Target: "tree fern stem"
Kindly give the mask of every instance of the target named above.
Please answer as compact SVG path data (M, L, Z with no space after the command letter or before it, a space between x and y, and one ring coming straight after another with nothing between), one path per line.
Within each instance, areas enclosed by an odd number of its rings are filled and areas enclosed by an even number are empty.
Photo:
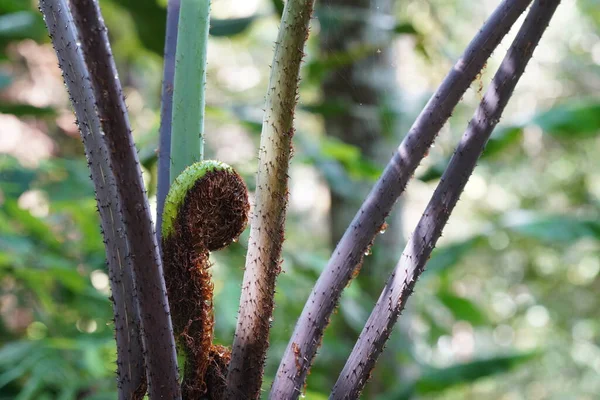
M277 39L269 82L262 128L254 209L251 221L251 228L237 324L227 379L225 399L257 399L260 394L274 299L275 281L279 272L288 194L288 172L293 133L293 120L297 97L300 64L304 55L303 50L308 34L310 18L313 10L314 0L288 0L285 6Z
M167 6L166 40L165 40L163 77L161 97L161 120L159 132L158 167L157 201L156 222L156 229L157 243L161 244L162 214L164 209L165 201L170 185L170 171L171 163L170 159L171 149L172 115L175 61L175 57L177 42L177 30L179 18L180 6L180 0L169 0Z
M142 399L146 391L146 375L137 306L132 295L134 289L133 276L126 237L120 233L124 230L121 211L121 203L110 164L106 145L102 139L102 130L98 116L94 111L95 99L89 80L89 75L77 42L76 30L70 13L64 0L41 0L40 6L58 58L77 118L95 190L104 239L113 303L117 349L117 378L119 399Z
M107 31L96 0L79 0L72 3L74 17L79 33L84 59L89 71L90 82L96 99L96 109L104 133L103 137L107 146L109 160L115 179L118 195L122 202L122 209L124 234L128 241L135 282L135 296L138 303L145 354L145 361L148 379L148 391L151 399L179 399L180 394L174 338L162 266L142 177L138 156L131 132L123 94L108 39Z
M436 136L467 89L493 51L528 5L531 0L504 0L490 17L444 80L417 119L393 156L379 179L359 210L334 251L325 269L321 274L307 301L285 352L272 386L270 399L294 399L299 396L311 364L322 339L325 328L343 290L351 279L355 268L362 263L366 251L380 230L395 203L404 190L408 181L433 142Z
M369 376L391 333L395 323L425 266L437 241L469 178L475 167L476 163L513 92L544 31L548 25L561 0L536 0L516 38L510 48L484 97L474 115L413 234L405 248L404 252L389 279L333 389L330 399L335 400L358 398Z
M171 164L170 171L171 183L188 166L203 159L206 69L207 46L209 30L210 0L181 0L177 38L172 115L171 154Z

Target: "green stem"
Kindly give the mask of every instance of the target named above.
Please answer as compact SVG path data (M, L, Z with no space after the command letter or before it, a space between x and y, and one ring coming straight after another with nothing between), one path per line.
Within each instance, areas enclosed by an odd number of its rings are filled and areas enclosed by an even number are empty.
M188 166L203 159L203 149L206 70L206 58L209 26L210 0L182 0L181 4L178 30L173 101L171 148L171 166L170 175L171 183Z

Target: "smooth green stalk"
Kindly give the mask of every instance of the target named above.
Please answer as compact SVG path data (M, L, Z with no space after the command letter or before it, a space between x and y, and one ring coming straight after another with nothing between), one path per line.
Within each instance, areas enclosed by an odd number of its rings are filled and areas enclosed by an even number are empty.
M181 0L177 45L173 100L171 150L171 160L170 179L172 183L182 171L190 165L203 159L204 133L204 120L207 46L209 29L210 0Z

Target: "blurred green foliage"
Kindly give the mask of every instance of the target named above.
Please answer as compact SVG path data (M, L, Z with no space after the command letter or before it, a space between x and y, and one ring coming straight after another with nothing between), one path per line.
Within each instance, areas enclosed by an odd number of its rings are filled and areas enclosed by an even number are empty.
M600 266L600 173L597 155L600 151L600 66L600 15L592 0L566 5L530 69L537 77L521 84L446 230L445 239L434 255L365 393L365 399L456 399L482 397L509 399L595 398L600 391L600 321L597 310ZM115 399L115 346L103 247L93 189L66 98L44 102L25 99L23 85L40 85L32 76L37 65L54 66L43 22L33 1L0 0L0 131L18 118L22 130L33 129L52 143L50 154L32 162L17 151L0 154L0 399ZM358 62L378 50L358 45L345 53L321 59L310 41L301 88L292 172L291 201L284 252L284 274L279 278L265 389L276 368L304 302L332 251L327 242L327 210L320 211L324 199L306 192L319 186L352 197L354 181L375 181L382 167L362 156L360 149L323 135L320 117L357 105L331 103L319 96L318 85L322 75L344 64ZM207 153L235 166L253 188L263 95L282 1L262 1L249 13L231 8L234 1L215 3L208 72ZM133 0L101 0L123 82L151 200L155 191L157 129L165 13L164 2ZM464 1L399 2L392 28L411 53L399 61L419 65L428 84L415 95L406 84L402 117L408 127L426 98L470 38L488 12ZM358 281L347 288L309 376L307 399L325 399L337 376L371 308ZM477 88L468 94L418 172L404 199L407 233L414 226L478 100ZM248 233L235 246L214 255L216 334L219 342L230 344L235 324ZM569 38L559 34L563 26L578 26ZM317 16L312 32L317 35L323 31ZM492 73L496 60L490 61L483 78ZM37 43L33 54L23 46ZM56 73L44 77L61 83ZM20 142L16 147L28 149L29 142ZM51 57L40 61L34 53Z

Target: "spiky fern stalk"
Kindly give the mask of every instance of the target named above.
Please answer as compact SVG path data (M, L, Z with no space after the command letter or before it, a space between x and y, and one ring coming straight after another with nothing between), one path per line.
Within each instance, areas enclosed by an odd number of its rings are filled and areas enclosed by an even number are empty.
M93 179L105 238L111 276L123 277L120 287L118 278L112 280L113 295L121 296L121 305L115 296L115 312L118 346L119 397L130 399L141 399L144 395L144 366L148 381L150 398L180 399L175 348L162 269L147 203L138 159L130 129L121 89L109 45L106 31L97 2L88 0L74 2L75 23L65 0L40 0L40 6L53 42L78 121ZM135 343L136 330L130 327L131 333L118 331L124 326L121 319L135 321L135 314L127 304L127 297L136 299L144 348L144 364L140 358ZM115 260L127 260L129 264L110 261Z
M337 304L342 291L349 283L357 266L361 265L366 251L379 232L396 201L405 189L408 181L463 95L486 61L517 19L532 0L505 0L489 18L424 108L386 167L384 171L359 210L334 251L325 269L321 274L307 301L283 356L271 389L270 399L295 399L299 396L331 315Z
M163 217L162 247L166 281L172 313L173 326L178 343L185 356L184 376L182 390L184 400L197 400L205 396L211 399L220 400L223 393L230 350L220 346L213 346L213 286L210 272L209 252L225 247L239 236L246 227L249 206L247 190L242 178L228 165L214 161L203 161L188 167L173 183L166 199Z
M331 400L342 400L358 398L368 379L372 370L388 339L399 316L425 267L426 263L466 184L475 167L476 163L513 92L516 85L561 0L536 0L531 9L523 25L500 66L489 88L470 122L468 127L420 220L405 248L404 252L388 281L336 383L330 396Z
M297 97L300 64L304 55L303 51L308 35L309 23L313 9L314 0L289 0L285 5L275 49L266 101L261 137L255 200L239 311L232 352L232 357L227 378L226 399L255 399L259 397L273 309L276 277L280 271L280 258L283 240L288 192L288 172L294 128L293 121Z

